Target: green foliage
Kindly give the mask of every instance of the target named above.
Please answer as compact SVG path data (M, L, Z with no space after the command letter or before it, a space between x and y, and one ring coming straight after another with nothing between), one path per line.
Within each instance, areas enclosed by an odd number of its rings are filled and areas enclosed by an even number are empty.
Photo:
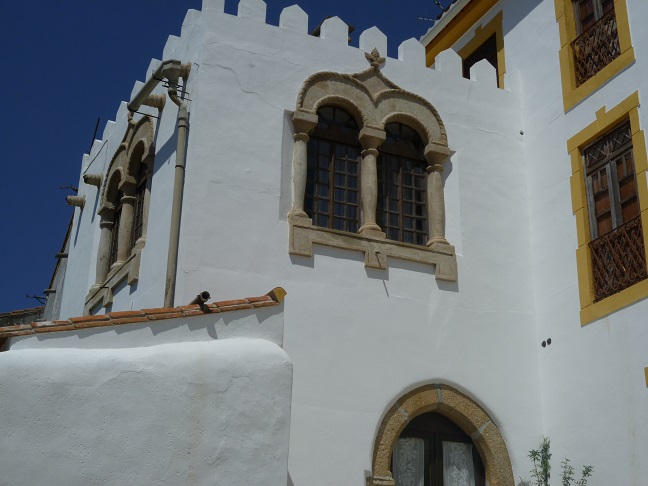
M551 467L550 464L551 455L550 450L550 440L544 436L539 449L530 451L528 457L532 460L533 468L530 472L534 481L533 485L538 486L549 486L550 472Z
M533 468L530 472L532 479L528 486L549 486L550 473L551 469L550 461L551 457L550 448L550 440L544 436L542 442L538 449L534 449L530 451L528 457L532 460ZM593 466L584 466L581 474L581 478L574 483L574 469L570 462L566 457L561 463L561 482L562 486L587 486L587 478L592 476Z

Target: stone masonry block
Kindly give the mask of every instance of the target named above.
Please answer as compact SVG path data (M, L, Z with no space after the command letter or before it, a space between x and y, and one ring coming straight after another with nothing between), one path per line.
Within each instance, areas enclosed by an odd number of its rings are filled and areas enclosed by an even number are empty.
M160 60L154 58L153 57L149 63L149 64L145 73L145 80L148 80L159 66L160 66L161 62Z
M266 19L266 3L262 0L240 0L238 7L238 11L237 15L240 17L265 23Z
M410 38L401 43L398 48L398 59L407 63L420 66L425 68L425 48L416 38Z
M180 46L181 40L178 36L170 35L168 38L164 48L162 58L167 59L173 58L174 53L178 48Z
M203 0L202 3L202 11L211 10L217 11L224 12L224 10L225 0Z
M321 24L320 37L328 42L339 45L348 45L348 25L338 17L333 17L328 19L327 19Z
M144 85L144 83L140 81L136 81L134 84L132 89L131 92L129 100L132 100L134 97L141 89Z
M490 419L483 409L472 400L456 390L448 386L442 385L442 404L440 404L439 409L443 409L443 413L460 426L466 433L470 434L477 430L489 421Z
M280 15L279 24L280 28L304 34L308 34L308 15L297 5L293 5L283 9Z
M435 70L457 76L459 79L463 74L463 65L461 57L456 52L451 49L448 49L438 54L435 59Z
M381 32L378 28L374 26L362 32L359 38L359 47L366 52L371 52L375 47L382 57L387 57L387 38L385 34Z
M496 70L487 60L483 59L475 64L470 69L470 79L484 85L492 86L493 87L497 87L497 77Z
M186 14L182 24L181 35L180 37L186 39L200 18L200 12L194 9L189 9Z
M434 386L430 385L413 391L414 392L409 393L399 400L399 402L402 408L408 415L410 420L415 416L432 411L438 406L438 391Z
M396 439L405 427L408 420L406 416L401 412L398 402L388 411L384 420L379 430L376 438L374 464L375 465L374 474L380 476L388 475L390 468L390 464L392 452L392 439Z
M110 120L106 123L106 125L102 134L102 136L101 140L104 141L108 140L113 132L116 125L114 121ZM97 148L101 148L101 145L98 145ZM96 154L93 154L91 151L91 156Z

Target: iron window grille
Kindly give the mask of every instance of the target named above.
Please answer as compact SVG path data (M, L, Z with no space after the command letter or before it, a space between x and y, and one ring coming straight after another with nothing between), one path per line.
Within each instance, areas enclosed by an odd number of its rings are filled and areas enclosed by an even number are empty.
M594 286L595 302L625 289L647 277L644 244L632 147L632 133L628 120L601 137L583 150L589 218L592 240L589 245L592 261L592 273Z
M574 2L576 25L578 36L571 44L574 58L576 85L580 86L595 75L621 54L618 31L613 0L581 0Z

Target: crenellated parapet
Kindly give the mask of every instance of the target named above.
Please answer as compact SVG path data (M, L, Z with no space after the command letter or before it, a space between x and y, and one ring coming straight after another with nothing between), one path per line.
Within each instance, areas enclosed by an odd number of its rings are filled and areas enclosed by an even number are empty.
M161 59L179 59L183 62L189 61L186 57L191 43L196 41L196 34L203 31L211 22L241 19L252 21L245 25L252 32L255 27L254 23L267 24L266 12L268 7L263 0L241 0L237 3L236 15L225 14L225 0L203 0L201 11L189 9L181 25L180 35L170 35L161 53ZM374 26L359 34L357 50L368 52L377 49L390 63L400 62L413 67L426 68L425 47L415 38L410 38L404 41L398 46L397 53L389 53L387 48L388 42L387 36L378 28ZM457 53L449 49L438 55L432 68L444 77L456 78L457 82L472 82L495 88L497 84L495 70L486 61L478 63L471 69L471 80L463 79L461 59ZM308 32L308 14L297 4L283 9L279 17L279 25L271 27L291 35L301 35L313 39ZM332 17L325 20L320 27L319 41L329 46L354 47L349 45L348 25L338 17ZM108 122L100 140L96 140L90 155L98 151L102 144L113 133L115 122ZM147 79L162 62L153 58L146 71ZM137 80L133 87L132 93L138 92L143 83ZM160 108L165 105L159 98L153 108ZM142 107L147 114L154 114L154 110ZM116 120L120 119L124 107L120 107ZM121 134L125 130L120 127L115 132ZM158 90L157 96L163 96L163 90Z

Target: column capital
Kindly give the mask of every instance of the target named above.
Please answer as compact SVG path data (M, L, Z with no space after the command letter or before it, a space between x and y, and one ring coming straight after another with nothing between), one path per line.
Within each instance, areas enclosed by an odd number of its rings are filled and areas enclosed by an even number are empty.
M425 147L424 151L424 155L427 162L433 167L436 165L441 165L450 157L452 153L447 146L435 143L430 143Z
M310 137L307 133L303 132L298 132L293 135L294 142L298 142L298 141L307 143L309 141Z
M371 156L376 157L379 155L379 151L375 148L367 148L363 150L362 150L361 154L363 158L367 156Z
M127 204L134 205L136 199L137 198L133 195L124 194L121 199L122 204Z
M363 127L360 131L358 137L363 149L376 149L385 141L386 137L386 132L381 129L373 127Z
M123 192L125 195L129 196L134 194L137 183L134 177L130 176L125 176L118 186L119 191Z
M308 134L317 124L319 119L317 114L306 111L300 110L296 110L293 114L292 120L294 129L296 134L301 133Z
M111 222L115 212L115 205L109 202L104 202L100 207L98 211L99 216L100 215L102 219L111 220Z
M444 166L440 164L433 164L426 167L426 172L429 174L433 172L442 172L444 168Z

